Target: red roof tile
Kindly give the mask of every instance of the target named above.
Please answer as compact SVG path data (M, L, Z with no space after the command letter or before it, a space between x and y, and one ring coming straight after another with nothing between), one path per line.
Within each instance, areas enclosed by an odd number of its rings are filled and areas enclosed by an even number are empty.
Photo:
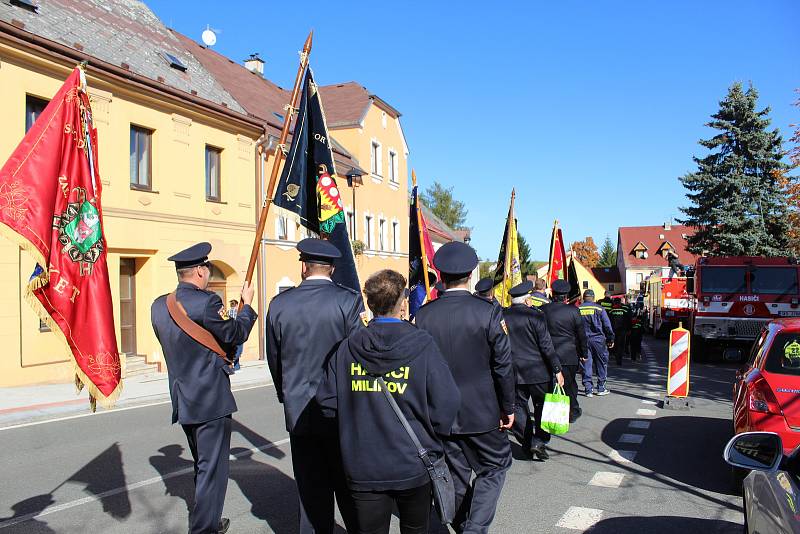
M668 265L667 261L659 252L663 245L667 242L672 245L673 249L678 255L681 262L686 265L694 264L697 257L686 250L687 244L686 236L690 235L694 232L691 227L680 225L671 225L668 230L663 226L619 227L619 238L620 248L617 253L622 257L626 268L664 267ZM647 258L639 258L634 255L633 250L640 241L647 249Z
M319 86L325 111L328 127L332 129L341 127L358 125L364 117L371 102L370 94L364 87L354 81L341 84Z

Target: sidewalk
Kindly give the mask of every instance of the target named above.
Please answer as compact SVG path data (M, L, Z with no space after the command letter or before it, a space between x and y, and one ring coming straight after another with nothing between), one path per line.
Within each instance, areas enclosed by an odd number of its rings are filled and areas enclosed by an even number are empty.
M0 388L0 428L31 422L74 415L90 413L88 395L85 390L76 395L74 384L52 384L33 386ZM122 393L116 404L115 409L138 405L169 401L169 392L166 372L133 376L124 380ZM251 361L241 363L241 369L231 376L231 385L233 390L254 386L271 384L271 377L265 361ZM98 413L106 410L98 406Z

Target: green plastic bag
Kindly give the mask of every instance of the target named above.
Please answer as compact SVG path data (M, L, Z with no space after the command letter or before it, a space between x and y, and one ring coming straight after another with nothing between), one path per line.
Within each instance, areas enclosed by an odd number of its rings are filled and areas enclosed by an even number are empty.
M542 415L541 428L551 434L558 435L565 434L569 429L570 399L564 392L563 387L556 384L553 393L546 394Z

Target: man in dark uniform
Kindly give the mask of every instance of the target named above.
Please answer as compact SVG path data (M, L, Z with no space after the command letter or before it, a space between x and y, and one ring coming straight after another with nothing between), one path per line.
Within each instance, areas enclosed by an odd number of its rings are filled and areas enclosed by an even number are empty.
M605 310L608 315L613 305L614 300L610 291L606 290L604 293L604 298L596 302Z
M478 281L475 287L475 291L474 295L484 298L492 302L496 302L493 290L494 282L493 278L489 277L485 277Z
M354 528L353 513L342 470L336 420L324 418L315 398L318 387L323 378L325 365L342 340L357 328L363 327L364 308L361 294L332 282L333 261L342 255L330 242L318 239L304 239L296 245L300 253L302 283L275 296L270 304L267 317L267 359L279 400L284 406L286 427L290 437L294 475L299 495L301 534L331 534L335 528L334 495L349 532Z
M586 332L589 356L583 364L583 380L584 390L587 397L608 395L608 391L605 387L609 357L608 348L614 345L614 332L607 314L603 308L595 302L594 290L588 289L583 294L583 302L579 308ZM597 391L593 390L593 369L597 371Z
M545 280L539 277L534 284L534 290L531 297L531 302L533 306L538 307L551 303L548 297L545 292L546 284Z
M167 366L171 401L173 406L172 423L179 422L185 432L194 462L195 480L195 503L190 522L191 534L227 532L230 521L221 517L228 480L231 427L231 415L237 408L230 386L229 375L233 373L229 363L210 348L197 341L182 329L170 315L166 295L155 300L151 308L152 325L161 346ZM211 334L221 348L230 356L234 355L237 346L246 342L258 316L250 306L254 293L253 287L245 283L241 296L244 306L235 319L229 318L225 304L217 294L207 290L211 272L208 256L211 250L210 243L199 243L169 258L175 264L179 281L175 294L177 301L191 321Z
M503 314L507 324L516 378L516 410L514 422L514 432L526 454L530 452L542 461L549 458L545 447L551 435L540 427L545 394L552 392L554 375L559 385L563 385L564 381L561 369L561 365L550 338L544 313L539 309L530 305L530 294L534 284L528 280L510 289L509 293L512 298L511 306L505 309ZM531 422L529 403L533 399L535 425Z
M575 422L582 414L577 397L578 390L576 376L580 364L588 358L587 338L579 310L576 306L567 304L568 296L571 288L568 281L560 279L552 283L553 301L542 308L546 315L549 333L557 354L561 363L564 377L564 390L570 398L570 422Z
M641 314L637 314L631 321L631 329L629 337L631 360L634 362L641 361L641 348L644 329L643 327Z
M613 349L615 358L617 365L622 365L627 333L630 323L630 316L620 299L614 299L613 305L608 313L615 336Z
M475 251L464 243L453 242L443 245L436 253L432 262L442 275L446 290L435 300L422 307L416 315L416 325L431 334L445 357L461 394L462 401L450 438L445 441L445 453L454 479L457 511L453 526L458 533L487 533L495 514L497 502L512 460L510 444L502 430L510 429L514 420L515 380L506 325L502 317L502 308L470 293L468 288L469 276L478 263ZM470 485L472 472L476 478Z

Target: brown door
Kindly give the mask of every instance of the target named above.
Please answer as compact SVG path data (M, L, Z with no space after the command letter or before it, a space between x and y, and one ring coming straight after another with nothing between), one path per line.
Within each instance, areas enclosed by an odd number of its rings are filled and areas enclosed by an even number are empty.
M136 354L136 324L135 283L135 259L131 258L122 258L120 261L120 299L121 351L127 354Z

